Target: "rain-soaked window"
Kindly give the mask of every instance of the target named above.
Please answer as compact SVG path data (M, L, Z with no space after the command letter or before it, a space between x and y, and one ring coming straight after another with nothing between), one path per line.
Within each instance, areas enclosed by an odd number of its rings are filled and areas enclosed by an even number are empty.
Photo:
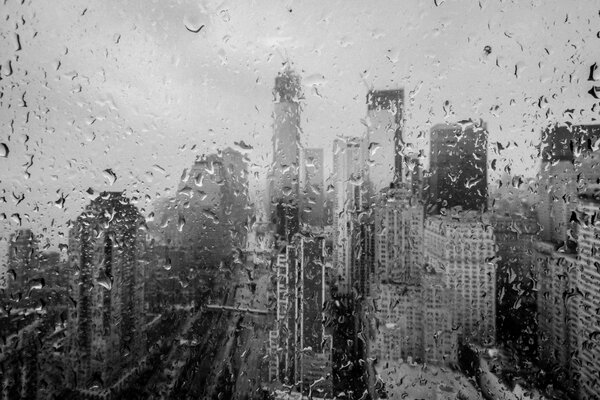
M0 399L215 399L600 400L600 3L596 0L247 0L178 0L84 1L0 0Z

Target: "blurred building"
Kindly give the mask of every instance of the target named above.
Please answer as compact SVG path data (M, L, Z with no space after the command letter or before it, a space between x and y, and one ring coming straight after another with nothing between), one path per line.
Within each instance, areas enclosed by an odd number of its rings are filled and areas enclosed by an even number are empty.
M420 282L420 273L423 266L423 231L424 207L408 186L401 185L397 188L389 188L381 191L378 200L373 207L375 223L375 261L373 282L406 283L416 284Z
M485 123L477 124L469 120L453 124L439 124L431 127L430 162L429 191L429 202L428 213L438 214L441 209L459 206L464 210L474 210L481 211L486 209L488 192L487 183L487 129Z
M577 350L578 326L577 318L579 305L578 287L579 275L576 254L572 254L556 251L554 243L549 242L537 242L534 247L534 251L537 286L537 332L538 358L543 366L552 368L557 366L571 373L574 367L572 355Z
M274 91L273 134L272 138L273 144L273 162L270 173L269 194L271 209L271 218L276 226L284 224L286 232L279 235L288 240L299 230L299 173L300 139L301 130L300 125L301 101L302 97L300 78L288 65L276 77ZM283 207L285 212L280 212ZM289 220L284 222L282 218ZM290 217L293 221L289 222ZM277 230L282 231L283 228Z
M158 207L157 214L159 236L162 244L185 252L188 266L200 270L214 270L222 263L231 262L232 254L236 248L245 248L246 242L248 220L252 212L249 205L248 192L247 160L239 151L228 148L215 154L205 155L198 158L189 170L184 171L176 196L165 201Z
M552 126L545 129L542 133L540 151L542 162L539 176L538 201L537 209L538 219L543 229L541 233L543 240L566 244L571 247L575 245L573 239L569 237L571 215L574 211L578 193L585 193L588 185L598 183L599 176L598 170L600 131L600 125L575 125L571 126Z
M372 243L369 239L368 224L361 225L369 215L362 212L368 208L368 194L364 168L368 150L364 139L358 138L339 138L334 141L333 159L334 163L334 174L333 178L334 192L333 215L334 241L333 258L334 272L337 276L337 282L333 283L340 293L349 293L354 286L363 287L368 283L369 258L368 248ZM365 237L365 242L361 243L362 237ZM365 262L361 264L361 257Z
M29 296L31 285L39 283L41 278L39 267L39 248L38 241L33 233L30 229L22 229L11 235L9 240L8 259L7 290L8 298L16 307L26 307L28 302L26 301Z
M277 298L276 327L270 333L270 342L269 351L271 356L270 371L270 379L279 381L285 384L297 386L298 390L304 393L312 392L317 397L331 392L331 364L332 344L331 337L325 334L323 322L323 308L325 300L325 279L324 240L320 237L311 238L302 236L296 238L295 242L287 247L285 253L280 253L276 261L277 275ZM323 378L319 385L313 382Z
M578 251L577 260L578 264L577 290L580 295L576 303L577 313L578 362L575 371L575 376L579 376L579 398L584 399L595 398L600 391L600 380L598 374L600 370L600 321L598 317L600 302L600 191L598 187L593 191L580 194L576 209L578 224L577 235Z
M412 285L389 283L383 283L375 286L372 292L372 303L374 307L373 313L375 318L374 337L370 342L369 351L369 357L376 357L379 362L406 360L410 357L414 360L423 360L424 356L423 339L423 322L422 289L420 285Z
M387 188L392 183L400 182L402 174L402 157L403 151L402 134L404 111L404 89L394 90L372 90L367 95L367 131L368 151L368 175L371 193L376 194L382 189Z
M482 222L482 214L470 211L451 215L441 215L428 217L425 222L424 234L425 238L424 244L425 262L437 273L441 274L444 284L452 292L452 316L454 325L462 329L462 339L474 340L484 344L494 343L496 336L496 249L495 238L492 226Z
M317 227L323 227L325 223L324 173L324 154L322 148L307 148L302 150L300 176L300 182L301 188L300 192L301 210L301 222L310 226Z
M438 272L431 268L427 268L423 272L421 279L422 289L421 303L422 307L422 324L423 362L442 365L456 365L458 358L458 341L462 328L454 323L455 308L455 295L453 288L449 287L443 273Z
M81 388L97 386L104 387L115 382L123 371L135 365L145 351L144 333L142 329L145 319L144 281L146 264L145 255L145 221L137 209L121 192L104 192L91 202L73 224L69 234L69 259L72 272L70 294L73 305L69 313L69 331L70 341L67 353L70 359L72 373L69 378L71 386Z
M535 351L536 327L536 298L534 258L532 249L538 238L539 226L534 214L525 209L511 214L498 211L491 214L490 220L494 230L498 256L496 276L497 280L497 326L499 340L516 344L518 349L529 355L533 355Z

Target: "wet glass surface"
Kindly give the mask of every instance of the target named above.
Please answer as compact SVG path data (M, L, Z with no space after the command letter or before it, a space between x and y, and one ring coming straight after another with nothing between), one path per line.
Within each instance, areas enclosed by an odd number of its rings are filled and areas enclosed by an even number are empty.
M5 399L534 399L600 400L600 8L596 1L529 0L284 1L62 1L2 0L0 12L0 398Z

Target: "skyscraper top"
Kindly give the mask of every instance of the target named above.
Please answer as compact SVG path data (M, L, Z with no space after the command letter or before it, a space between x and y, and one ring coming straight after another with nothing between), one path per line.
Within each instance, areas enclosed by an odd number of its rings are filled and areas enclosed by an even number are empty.
M398 109L398 103L402 103L404 98L404 89L393 89L391 90L371 90L367 95L367 100L368 110L383 109L390 109L394 108Z
M573 161L575 157L574 154L583 151L594 151L595 143L600 140L600 125L586 125L558 126L547 127L542 133L541 154L543 161L551 162L556 161Z
M278 74L275 81L274 94L276 102L297 102L302 98L301 81L300 76L295 73L287 64L283 71Z

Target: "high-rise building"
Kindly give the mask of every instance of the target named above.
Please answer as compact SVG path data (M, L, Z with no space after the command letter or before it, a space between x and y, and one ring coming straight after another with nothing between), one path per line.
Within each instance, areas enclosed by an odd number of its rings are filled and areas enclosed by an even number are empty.
M572 254L556 251L554 243L541 241L535 243L533 251L537 283L537 336L538 358L545 367L553 368L558 366L571 372L575 366L571 355L577 350L577 341L579 336L577 314L579 306L579 296L577 296L577 288L579 276L576 254Z
M300 77L287 65L284 71L280 72L276 78L273 93L275 99L273 117L273 161L272 165L269 195L271 204L271 217L276 225L280 223L280 213L276 211L278 204L289 204L288 211L293 210L296 219L299 219L299 209L298 205L299 191L299 155L300 147L299 143L301 131L300 124L301 101L302 95ZM290 237L298 231L294 232L287 232L286 237ZM300 223L287 224L292 227L298 227Z
M462 329L454 323L454 315L455 295L452 288L447 285L447 280L442 272L438 272L431 268L424 268L421 278L422 295L421 299L422 325L423 362L434 364L456 364L458 357L458 339Z
M189 170L184 171L175 197L168 200L158 211L159 230L163 242L171 248L176 248L186 252L189 267L206 269L218 267L221 262L229 262L234 248L245 248L248 219L251 214L248 197L247 160L241 153L229 147L215 154L205 155L198 158Z
M375 264L373 281L417 284L420 280L420 274L423 264L423 229L424 209L422 204L409 188L403 185L395 189L391 188L381 191L378 201L374 206L375 222Z
M301 217L300 219L302 224L307 224L313 227L321 227L325 226L324 197L324 154L322 148L304 148L301 153L300 186L301 184L300 197L301 207L300 211Z
M367 117L368 129L367 133L368 149L368 176L372 193L376 194L393 183L401 181L402 167L402 136L404 105L404 89L394 90L372 90L367 95L367 104L368 108Z
M441 274L444 285L452 292L452 316L454 325L462 329L462 339L472 339L483 344L494 343L496 336L496 245L492 226L482 222L482 214L472 211L462 212L455 215L433 216L426 219L424 233L424 262L437 273Z
M144 292L145 263L144 259L146 231L144 227L145 221L137 209L121 192L104 192L91 202L73 224L69 234L69 258L72 277L70 294L74 305L69 314L70 352L71 368L75 375L71 377L71 383L80 388L109 385L116 380L122 371L135 365L145 350L143 326L145 317Z
M577 214L578 226L577 232L578 254L577 258L579 275L577 281L577 290L580 295L578 299L577 320L578 324L577 329L578 340L577 345L579 355L575 377L579 375L579 398L584 399L594 399L600 391L600 381L598 377L598 371L600 371L600 348L598 344L600 333L600 321L598 317L598 308L600 304L600 188L596 188L580 195L576 210Z
M22 306L26 306L26 302L32 282L32 280L38 280L41 278L39 268L39 253L38 242L33 232L29 229L22 229L11 235L9 242L8 265L7 286L9 297L12 301Z
M270 332L270 345L269 350L271 355L270 378L288 384L298 386L297 389L306 393L310 391L318 396L317 392L323 393L331 391L331 380L326 380L319 384L312 384L318 379L331 374L332 341L330 336L325 335L323 320L323 310L325 299L325 256L324 237L296 237L293 244L287 246L285 253L280 253L276 259L277 281L276 328Z
M456 124L438 124L431 128L430 170L429 183L429 198L430 208L429 213L437 213L443 208L449 208L460 206L464 210L485 210L487 206L487 132L485 124L477 124L470 121L462 121Z
M375 320L375 337L370 342L369 357L376 357L380 362L406 360L410 357L415 360L423 360L423 324L422 289L420 285L410 285L390 283L383 283L375 286L372 292L372 302L375 308L373 312Z
M598 143L600 139L600 125L574 125L569 127L565 126L552 126L545 129L542 133L540 152L542 160L540 175L540 186L537 192L539 197L537 209L539 221L542 227L541 235L543 240L559 243L565 242L569 246L574 246L574 240L569 236L571 215L574 211L578 193L586 193L588 185L597 183L600 178L598 172Z
M334 238L333 251L334 273L337 277L333 283L341 294L350 292L355 283L362 287L367 282L356 282L356 278L364 277L370 266L357 264L360 260L360 256L368 256L365 248L360 243L361 236L369 234L366 232L360 232L358 218L364 209L368 207L368 194L365 182L365 172L364 168L367 152L366 142L359 138L339 138L334 141L334 174L333 178L334 192L333 217ZM364 225L363 230L367 229L369 225Z
M538 238L539 226L532 212L525 210L514 214L510 214L497 211L492 214L490 219L493 227L496 241L498 258L497 265L497 320L498 338L503 341L517 344L516 348L525 353L531 355L535 352L535 332L536 296L533 252L531 250Z

